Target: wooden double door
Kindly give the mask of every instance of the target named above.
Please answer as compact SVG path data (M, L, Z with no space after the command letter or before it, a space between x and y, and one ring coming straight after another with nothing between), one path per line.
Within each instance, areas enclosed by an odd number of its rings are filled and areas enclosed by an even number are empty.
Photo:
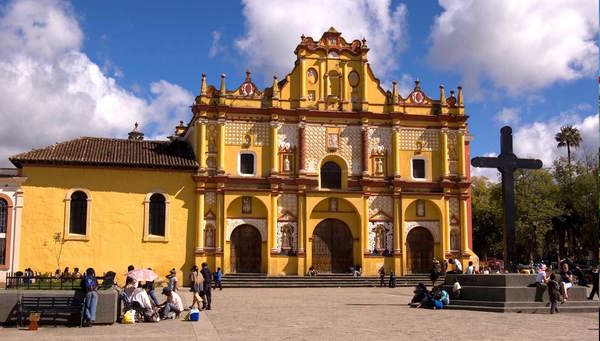
M347 225L342 221L335 219L326 219L319 223L315 228L312 239L312 264L319 273L347 273L353 265L353 237Z
M408 234L406 242L407 254L407 273L429 273L431 270L433 265L434 249L434 244L432 235L425 227L414 227Z
M262 241L260 233L256 228L250 225L241 225L234 229L231 235L230 271L234 273L259 273L261 269L261 251Z

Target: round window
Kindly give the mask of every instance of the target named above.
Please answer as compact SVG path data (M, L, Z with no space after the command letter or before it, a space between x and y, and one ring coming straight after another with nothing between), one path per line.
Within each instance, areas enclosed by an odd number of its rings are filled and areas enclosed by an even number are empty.
M318 79L317 72L314 68L310 68L307 72L307 78L309 82L313 84L317 82Z

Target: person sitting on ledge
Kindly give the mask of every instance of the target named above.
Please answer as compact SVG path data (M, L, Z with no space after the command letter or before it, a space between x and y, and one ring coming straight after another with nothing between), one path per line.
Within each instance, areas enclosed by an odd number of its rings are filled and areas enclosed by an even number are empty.
M460 261L461 260L456 260L452 258L451 257L448 261L449 264L454 264L454 270L452 271L447 272L447 273L452 274L462 274L463 270L462 269L462 265Z
M315 277L317 275L317 271L312 264L309 268L308 273L309 277Z
M573 285L573 275L571 271L570 272L568 263L564 262L562 265L562 270L560 273L562 283L561 283L563 299L563 303L567 301L568 297L568 289L570 289Z
M461 297L461 293L462 287L456 278L452 288L452 298L455 299L460 299Z
M475 271L474 266L472 261L469 261L468 266L466 270L466 274L475 274Z

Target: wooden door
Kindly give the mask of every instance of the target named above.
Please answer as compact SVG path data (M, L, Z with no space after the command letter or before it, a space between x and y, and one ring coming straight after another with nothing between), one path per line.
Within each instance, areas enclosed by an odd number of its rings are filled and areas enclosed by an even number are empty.
M339 220L335 219L326 219L317 225L313 234L312 247L312 251L313 265L318 272L323 273L343 273L348 272L353 263L353 238L346 224Z
M231 272L238 273L259 273L261 264L261 247L262 243L260 233L257 229L250 225L242 225L235 228L231 236L231 255L230 259L231 265Z
M429 273L431 270L434 251L433 238L430 232L426 229L422 227L416 227L408 233L406 244L407 244L407 273Z

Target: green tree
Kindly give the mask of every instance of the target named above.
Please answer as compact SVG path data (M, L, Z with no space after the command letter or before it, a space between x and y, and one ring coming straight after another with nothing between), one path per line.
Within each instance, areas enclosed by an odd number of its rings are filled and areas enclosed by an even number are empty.
M572 126L568 125L560 128L560 131L555 135L555 139L558 143L557 148L567 147L567 152L568 164L570 168L571 162L571 147L578 147L582 140L579 130Z
M490 256L501 256L503 251L502 244L502 240L503 232L502 228L501 191L499 184L490 182L486 177L472 177L471 182L472 212L473 240L474 252L479 255L481 259L486 259Z

